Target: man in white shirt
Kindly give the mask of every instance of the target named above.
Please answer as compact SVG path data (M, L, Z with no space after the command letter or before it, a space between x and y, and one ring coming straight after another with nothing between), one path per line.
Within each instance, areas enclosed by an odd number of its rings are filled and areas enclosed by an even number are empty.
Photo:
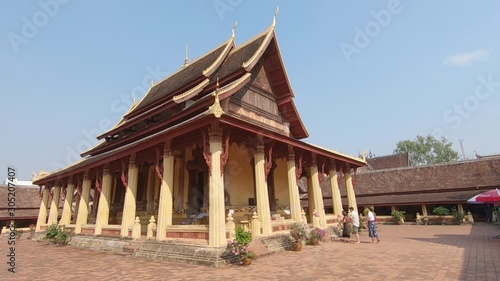
M357 211L352 207L349 208L350 212L350 216L352 220L352 226L353 224L352 230L355 235L357 240L355 243L358 244L360 243L359 234L358 235L360 223L359 222L359 215Z

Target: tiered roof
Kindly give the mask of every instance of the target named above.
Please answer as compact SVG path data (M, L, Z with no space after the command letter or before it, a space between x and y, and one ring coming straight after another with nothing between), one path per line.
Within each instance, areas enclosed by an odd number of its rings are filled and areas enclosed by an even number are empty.
M310 136L301 120L293 99L294 95L290 85L281 55L273 23L270 28L239 47L234 43L234 35L227 41L151 87L143 99L132 106L115 127L97 138L103 141L91 149L82 153L83 160L59 171L38 182L44 182L86 170L125 157L131 153L149 147L162 144L167 136L171 138L185 133L188 124L207 125L212 122L210 109L216 98L222 101L229 98L251 81L253 70L259 63L263 64L279 113L282 122L290 123L289 133L273 131L271 127L267 127L263 124L255 124L247 118L226 111L220 122L231 125L241 122L248 128L258 128L256 131L263 135L287 142L305 151L313 151L324 157L333 157L339 161L346 161L355 167L364 166L363 160L317 147L298 140Z

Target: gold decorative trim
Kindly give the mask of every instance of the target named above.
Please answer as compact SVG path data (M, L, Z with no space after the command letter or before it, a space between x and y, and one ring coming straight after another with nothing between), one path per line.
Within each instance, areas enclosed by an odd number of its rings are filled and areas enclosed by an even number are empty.
M258 62L257 58L260 58L263 52L264 52L268 45L273 34L274 34L274 30L276 25L276 17L278 16L279 12L279 7L277 7L273 20L271 27L269 29L265 39L259 48L253 56L242 65L245 70L248 71Z
M261 45L251 58L246 61L242 64L242 66L246 71L250 71L253 67L258 61L258 58L260 58L269 44L273 36L274 32L274 26L272 26L269 30L264 40Z
M324 150L328 152L333 153L338 155L355 161L361 163L366 164L366 160L359 158L346 154L330 149L324 148L326 147L321 147L321 146L306 142L303 142L315 147Z
M219 78L217 78L217 83L215 92L211 94L215 96L215 100L213 105L209 107L209 112L211 112L217 118L219 118L225 113L220 105L219 97L220 93L219 84Z
M228 93L238 87L243 83L243 84L248 82L251 76L251 73L247 73L238 79L221 88L219 88L219 83L217 78L217 83L216 90L210 94L216 97L213 105L209 107L208 112L214 114L216 118L220 118L225 113L220 104L219 96L222 94Z
M173 97L173 101L178 104L194 96L195 96L202 91L204 87L206 87L209 83L210 80L208 78L206 79L196 86L187 91Z
M202 73L206 78L210 77L217 68L227 56L229 53L231 49L234 44L234 28L233 30L233 34L231 38L226 45L225 48L219 56L209 67L205 69Z

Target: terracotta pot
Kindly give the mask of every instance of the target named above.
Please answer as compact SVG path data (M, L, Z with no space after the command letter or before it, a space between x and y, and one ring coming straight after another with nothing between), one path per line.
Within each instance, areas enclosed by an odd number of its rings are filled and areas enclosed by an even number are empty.
M243 258L241 265L243 265L247 266L251 264L253 259L251 258L245 258L244 260Z
M311 240L311 245L319 245L319 239L314 238L312 239Z
M295 251L301 251L302 247L303 243L302 245L302 242L292 242L292 250Z

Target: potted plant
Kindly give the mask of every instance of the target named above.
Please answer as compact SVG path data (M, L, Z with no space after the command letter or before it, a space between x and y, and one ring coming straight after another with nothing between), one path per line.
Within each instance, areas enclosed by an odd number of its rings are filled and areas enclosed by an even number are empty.
M440 206L433 209L433 213L439 216L441 220L442 225L444 225L445 221L445 216L449 215L450 214L450 210L442 206Z
M308 236L307 239L307 244L312 245L319 245L319 241L324 241L324 240L326 236L327 235L326 230L319 228L315 228L310 231Z
M308 228L306 224L297 222L295 222L291 224L290 229L290 235L292 239L292 249L295 251L300 251L302 248L303 242L307 237L307 230Z
M233 255L238 257L240 264L245 265L250 265L255 257L255 253L249 249L249 245L252 240L252 235L241 226L236 229L235 237L232 241L228 240L227 250L231 251Z
M405 211L396 211L398 210L394 211L391 214L394 222L398 224L403 224L404 222L404 217L406 213Z

